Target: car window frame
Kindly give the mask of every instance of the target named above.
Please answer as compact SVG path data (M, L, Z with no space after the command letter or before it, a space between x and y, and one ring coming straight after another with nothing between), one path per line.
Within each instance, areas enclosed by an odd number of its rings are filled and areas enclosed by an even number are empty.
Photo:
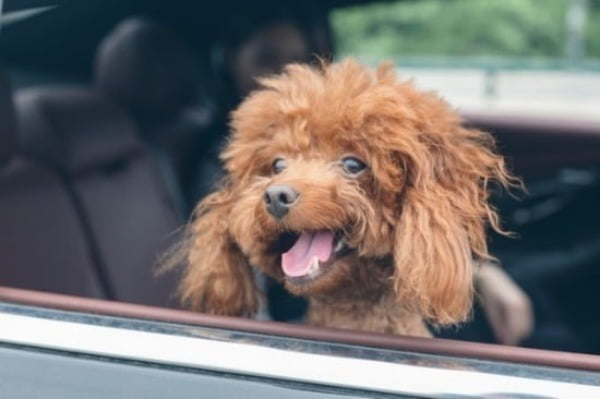
M430 397L504 395L545 395L549 397L595 398L600 392L600 381L597 373L569 368L526 365L519 362L491 361L472 356L450 356L405 349L401 350L348 342L348 336L354 333L303 326L295 326L241 319L203 315L180 311L39 293L18 290L17 294L29 296L29 305L7 300L7 290L2 288L0 292L0 324L11 327L0 330L0 344L40 349L57 353L91 356L108 361L127 361L167 368L179 367L289 383L307 384L345 390ZM363 334L362 338L420 343L422 348L442 343L448 347L457 346L458 342L448 340L387 336L380 334ZM179 322L155 321L166 316L178 318ZM56 309L62 300L63 306L70 304L71 310ZM331 339L316 339L324 333L330 334ZM599 356L590 356L597 367ZM317 334L311 338L306 336L309 331ZM47 300L40 304L40 295Z
M161 367L180 367L290 383L308 384L360 391L428 397L507 395L537 395L560 398L564 397L595 398L600 392L600 381L595 380L595 374L512 364L420 354L286 338L237 331L163 323L50 310L19 305L1 304L0 309L0 321L11 328L0 331L0 342L52 351L98 357L108 360L134 361Z
M86 314L101 315L170 323L191 325L269 335L372 347L376 348L409 351L418 353L457 357L467 357L485 360L506 362L600 372L600 355L566 352L443 339L402 336L379 333L355 331L269 321L262 321L244 318L212 315L182 310L80 297L0 286L0 302L10 303Z

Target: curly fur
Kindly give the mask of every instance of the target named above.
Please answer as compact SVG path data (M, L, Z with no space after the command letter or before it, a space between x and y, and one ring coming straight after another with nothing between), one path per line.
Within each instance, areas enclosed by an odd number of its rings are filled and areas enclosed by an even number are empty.
M384 64L374 72L354 61L316 66L290 64L281 75L261 79L261 88L250 95L232 115L232 137L222 156L228 176L219 189L200 203L189 228L188 238L181 251L187 263L180 289L182 299L195 310L216 314L249 316L256 312L260 299L251 266L284 283L289 292L310 298L308 322L315 325L427 336L424 320L439 326L463 321L470 313L473 294L473 259L488 259L485 230L488 225L501 232L496 212L488 203L490 181L496 181L507 187L513 181L489 134L463 126L460 116L437 95L416 90L410 82L398 81L392 64ZM324 275L307 284L293 284L282 274L280 256L269 249L277 236L284 231L316 231L321 230L342 230L353 253L336 261ZM288 184L301 193L301 201L279 222L264 209L263 194L270 184ZM339 167L339 159L352 153L366 162L368 169L356 179L348 178ZM273 175L270 166L278 156L288 160L284 172Z

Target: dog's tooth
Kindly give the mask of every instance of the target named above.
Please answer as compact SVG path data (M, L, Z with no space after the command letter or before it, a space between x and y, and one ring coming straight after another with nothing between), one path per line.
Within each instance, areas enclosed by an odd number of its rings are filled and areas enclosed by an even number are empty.
M338 252L342 250L345 244L345 242L344 238L341 238L336 245L334 252Z
M319 261L318 257L313 257L311 261L311 264L310 273L314 273L318 271L319 267Z

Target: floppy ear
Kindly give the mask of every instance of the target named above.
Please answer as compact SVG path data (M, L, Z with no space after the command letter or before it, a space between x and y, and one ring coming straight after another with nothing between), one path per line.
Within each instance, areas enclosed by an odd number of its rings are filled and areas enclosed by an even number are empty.
M180 287L180 294L183 302L200 312L222 315L239 316L250 316L256 313L258 306L260 293L257 288L253 272L245 257L235 243L229 232L228 219L233 200L231 190L227 187L206 197L197 207L194 218L189 227L186 249L186 267Z
M441 325L457 323L468 317L471 309L473 293L473 263L476 258L488 258L485 230L488 225L501 232L496 213L488 203L488 183L494 179L506 187L516 181L506 171L502 157L494 153L494 142L490 135L476 130L458 127L442 134L421 134L411 154L402 154L403 161L408 167L407 185L402 195L402 209L400 218L395 228L394 249L395 272L394 287L400 299L412 303L420 314L434 324Z

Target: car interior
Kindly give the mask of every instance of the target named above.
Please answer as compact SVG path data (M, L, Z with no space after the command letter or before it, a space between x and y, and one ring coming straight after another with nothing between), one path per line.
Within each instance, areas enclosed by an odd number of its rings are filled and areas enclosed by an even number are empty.
M199 2L150 0L142 1L11 1L5 0L0 21L0 224L0 286L181 310L177 297L178 270L159 271L160 259L177 241L196 204L212 188L221 172L217 155L227 136L227 114L239 100L232 92L230 78L225 70L223 48L251 29L238 21L240 15L247 15L254 27L271 19L270 13L296 19L309 37L313 63L319 58L334 60L337 54L328 16L333 10L366 2L333 0L318 2L269 1L247 2L229 0L209 5ZM522 178L527 191L496 194L493 199L507 229L516 233L514 237L490 236L491 252L500 260L505 270L532 297L536 322L533 334L521 345L545 349L600 354L600 319L598 315L600 272L600 120L592 120L465 113L466 123L492 133L514 173ZM296 320L306 308L301 299L286 297L278 286L269 288L271 320L282 321ZM438 332L442 337L495 343L490 327L467 327Z

